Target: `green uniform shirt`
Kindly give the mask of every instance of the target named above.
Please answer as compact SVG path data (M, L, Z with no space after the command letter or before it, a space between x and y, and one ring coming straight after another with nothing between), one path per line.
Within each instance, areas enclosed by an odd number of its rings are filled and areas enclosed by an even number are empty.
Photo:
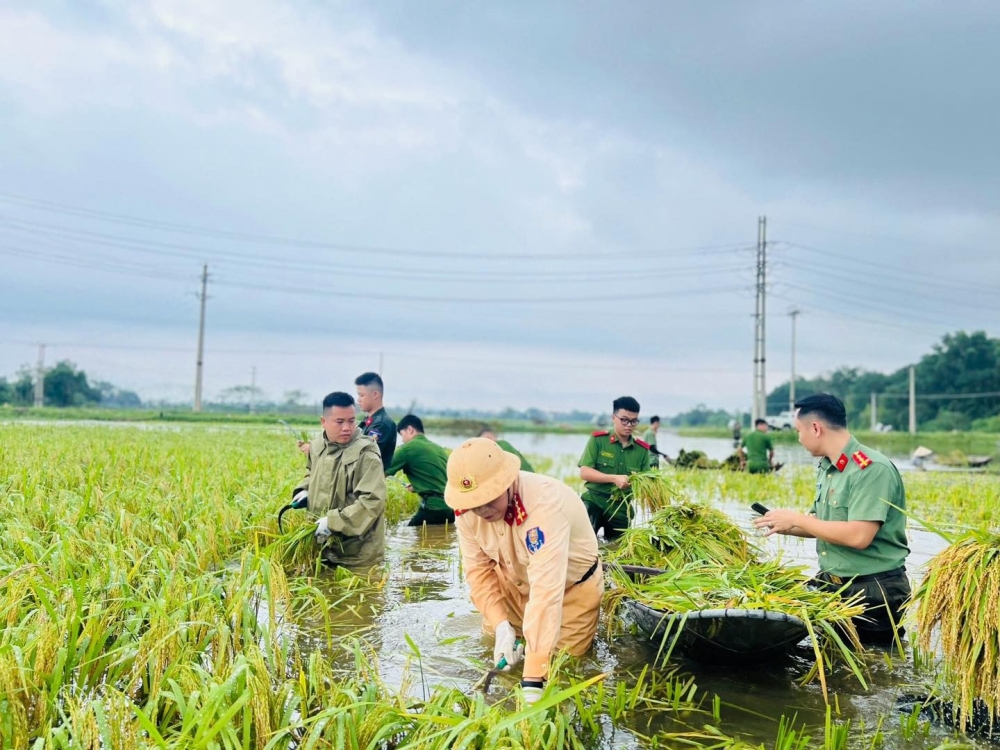
M521 453L507 441L502 439L496 441L498 446L504 451L518 457L521 463L520 470L534 473L534 469Z
M770 465L769 452L774 450L772 439L767 433L755 429L743 438L742 445L746 448L747 458L747 467L750 472L761 471L766 471Z
M580 467L588 466L606 474L620 474L625 475L648 470L650 466L650 451L632 439L628 445L624 447L614 432L599 431L592 434L578 463ZM612 483L601 483L585 482L584 501L607 507L612 493L616 486Z
M387 476L392 476L401 471L405 473L414 490L421 498L421 506L434 511L445 511L450 510L442 497L447 479L447 467L448 453L444 448L434 443L421 434L416 435L396 450L392 463L386 472Z
M852 436L836 464L824 457L819 466L816 497L813 511L820 520L841 521L878 521L880 526L870 546L862 551L816 539L820 571L843 577L877 574L894 570L904 565L908 552L904 514L896 508L905 510L905 490L898 470L885 456L861 444Z
M383 407L372 413L360 424L363 434L375 440L381 453L381 458L385 471L391 465L396 447L397 429L395 424Z
M305 488L308 492L308 510L317 515L326 514L332 535L323 547L324 556L346 566L365 566L377 561L384 551L384 516L387 494L384 472L377 446L357 428L350 442L344 445L329 441L324 433L318 438L311 441L305 477L293 491L293 495Z
M651 427L644 432L642 439L643 441L652 447L656 447L656 442L657 434ZM650 468L659 468L659 457L656 453L650 452Z

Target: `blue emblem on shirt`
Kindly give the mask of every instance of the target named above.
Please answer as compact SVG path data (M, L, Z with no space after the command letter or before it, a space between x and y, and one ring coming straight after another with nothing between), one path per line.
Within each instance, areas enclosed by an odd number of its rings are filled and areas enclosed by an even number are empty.
M371 428L365 434L370 437L375 441L378 442L382 436L380 430L377 428Z
M545 537L543 532L539 527L535 527L528 530L525 538L528 551L533 554L537 552L543 545L545 541Z

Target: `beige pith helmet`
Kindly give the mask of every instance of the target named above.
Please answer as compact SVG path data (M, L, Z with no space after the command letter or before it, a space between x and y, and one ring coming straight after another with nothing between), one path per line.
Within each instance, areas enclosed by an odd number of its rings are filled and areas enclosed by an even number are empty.
M471 438L452 452L447 462L447 482L444 494L445 501L450 508L460 511L479 507L493 501L506 491L516 481L520 468L520 459L502 450L495 442L485 438Z

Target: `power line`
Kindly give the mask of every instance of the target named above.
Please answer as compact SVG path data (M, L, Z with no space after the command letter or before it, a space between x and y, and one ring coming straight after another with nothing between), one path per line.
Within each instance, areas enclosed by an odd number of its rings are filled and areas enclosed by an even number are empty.
M107 212L0 192L0 201L35 209L131 226L196 236L267 245L330 250L370 254L410 257L467 259L505 261L511 260L534 261L560 259L580 260L618 258L626 254L618 250L589 253L576 252L539 254L535 253L514 254L510 253L495 254L445 251L427 251L305 239L231 231L194 226ZM670 250L701 253L745 248L745 242L659 249L658 253ZM650 248L633 252L645 256L651 253ZM156 243L179 248L170 243Z

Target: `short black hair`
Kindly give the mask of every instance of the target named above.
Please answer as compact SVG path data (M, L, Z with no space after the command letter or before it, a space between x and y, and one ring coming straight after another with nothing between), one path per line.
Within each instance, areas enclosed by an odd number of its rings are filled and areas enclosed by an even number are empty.
M322 404L324 413L332 407L354 407L356 403L350 394L343 392L333 392L324 397Z
M619 409L638 414L640 411L640 406L638 402L635 398L628 396L623 396L613 400L613 413L617 412Z
M656 424L660 422L660 417L655 415L651 417L649 421L651 425Z
M763 418L757 418L755 421L755 427L760 425L763 424L768 424L767 420Z
M830 426L839 429L847 427L846 409L842 401L832 394L822 393L811 395L796 401L794 405L798 411L800 420L803 415L813 415L819 418Z
M397 424L397 430L400 432L410 427L415 428L417 432L423 434L424 432L424 427L421 419L413 414L406 414Z
M355 385L373 389L378 391L384 394L384 384L382 379L378 373L372 372L366 372L355 378Z
M477 437L482 437L485 433L495 434L495 430L488 425L484 425L477 431Z

